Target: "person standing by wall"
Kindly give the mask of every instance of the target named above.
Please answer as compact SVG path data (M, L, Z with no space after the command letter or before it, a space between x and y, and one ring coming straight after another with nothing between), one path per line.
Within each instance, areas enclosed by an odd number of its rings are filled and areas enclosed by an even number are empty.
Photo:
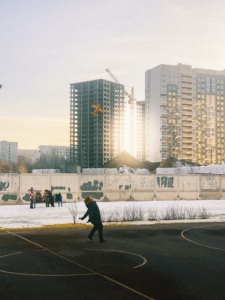
M49 207L50 198L49 197L48 190L46 189L44 194L44 198L43 196L45 203L46 201L46 207Z
M54 207L54 198L51 191L49 189L48 191L48 195L51 206Z
M30 190L29 194L30 196L30 208L32 209L33 208L34 200L34 196L33 187L31 187Z
M42 200L42 196L40 192L41 191L37 191L35 197L36 204L37 203L41 203L43 199Z
M60 202L62 206L62 197L60 191L57 191L56 195L56 199L54 199L58 202L58 206L60 206Z

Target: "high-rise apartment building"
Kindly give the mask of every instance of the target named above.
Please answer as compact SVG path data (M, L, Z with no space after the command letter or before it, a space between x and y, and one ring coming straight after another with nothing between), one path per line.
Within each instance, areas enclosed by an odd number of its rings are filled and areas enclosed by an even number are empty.
M124 148L124 86L120 84L101 79L97 80L75 83L70 85L70 162L80 164L85 168L100 167L107 161L120 153ZM99 103L104 111L104 114L98 111L98 116L96 117L91 114L95 110L91 105L99 105Z
M221 71L202 69L194 69L188 65L179 64L175 66L165 65L160 65L147 71L145 75L146 109L146 118L145 122L146 130L146 151L145 156L147 160L153 161L163 161L168 157L172 156L178 159L183 159L203 164L210 164L225 163L224 152L224 94L225 70Z
M136 136L137 152L137 159L143 161L145 160L145 101L137 101L136 104L136 120L137 132Z
M17 164L16 163L18 162L18 142L13 142L1 141L0 144L0 161L6 161Z

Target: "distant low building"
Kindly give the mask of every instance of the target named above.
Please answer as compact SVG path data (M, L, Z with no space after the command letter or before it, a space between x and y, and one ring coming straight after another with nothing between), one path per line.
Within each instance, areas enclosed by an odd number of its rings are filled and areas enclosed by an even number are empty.
M70 147L62 146L56 146L42 145L38 147L39 155L41 156L43 154L47 156L48 157L58 156L59 157L63 157L67 160L71 159L70 158Z
M1 141L0 144L0 161L7 161L11 163L15 163L15 165L18 161L18 142L13 142Z
M27 158L30 158L32 162L36 162L40 157L40 155L39 150L33 150L23 149L19 149L18 151L18 155L21 155Z

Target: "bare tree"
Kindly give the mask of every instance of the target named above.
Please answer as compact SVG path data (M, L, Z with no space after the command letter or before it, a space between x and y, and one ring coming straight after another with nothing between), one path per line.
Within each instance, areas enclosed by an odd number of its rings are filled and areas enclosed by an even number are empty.
M74 203L68 205L70 206L67 206L67 207L71 214L73 219L73 223L76 224L77 212L78 214L77 208L77 204L76 202Z

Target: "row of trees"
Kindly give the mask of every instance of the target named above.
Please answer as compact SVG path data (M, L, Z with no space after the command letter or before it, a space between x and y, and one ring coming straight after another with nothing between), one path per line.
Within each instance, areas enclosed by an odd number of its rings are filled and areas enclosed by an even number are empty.
M59 169L61 164L62 165L68 163L65 159L64 157L59 157L55 155L49 157L44 154L42 154L40 158L35 162L32 162L32 160L30 157L26 157L22 155L18 155L18 162L19 163L15 164L5 161L0 162L0 173L7 173L11 172L22 173L32 173L33 168L34 169Z

